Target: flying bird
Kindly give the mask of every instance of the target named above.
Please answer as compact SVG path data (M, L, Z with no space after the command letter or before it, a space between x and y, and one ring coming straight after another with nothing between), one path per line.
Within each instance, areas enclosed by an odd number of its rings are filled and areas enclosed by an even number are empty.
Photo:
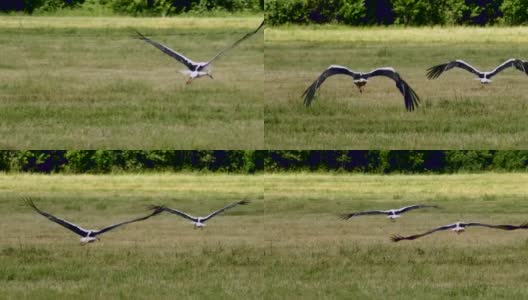
M80 242L84 245L85 244L94 242L99 240L98 236L104 233L121 226L124 225L135 222L145 220L149 218L162 212L162 210L155 210L150 214L146 216L123 222L111 225L103 228L99 230L90 230L84 229L77 225L56 217L46 212L42 211L38 208L36 206L31 199L25 199L26 203L33 208L36 212L54 222L68 229L81 236Z
M413 240L432 233L439 231L443 231L449 229L459 234L465 231L465 227L476 226L486 227L490 228L506 230L528 229L528 222L522 224L518 226L514 225L494 225L486 224L475 222L465 223L467 222L456 222L456 223L439 227L421 234L419 234L408 236L395 235L391 237L391 241L397 242L403 240Z
M173 50L168 47L150 39L143 35L139 31L135 30L136 34L131 37L147 42L178 61L187 67L189 69L181 71L181 72L189 77L186 83L189 84L196 78L207 76L213 80L210 69L210 64L214 61L227 51L233 48L239 44L239 43L257 33L264 25L264 20L258 27L258 28L248 33L231 45L223 49L207 62L196 62Z
M248 200L243 200L238 202L232 203L204 217L195 217L181 211L173 209L160 205L156 205L149 207L155 211L162 210L170 213L175 214L192 221L192 224L194 224L194 228L202 228L206 226L205 222L217 215L225 211L238 205L246 205L251 202Z
M444 64L437 65L432 67L427 70L427 77L430 79L435 79L439 77L442 73L456 67L463 69L474 74L479 77L474 79L479 80L483 84L491 83L493 80L489 79L505 69L510 67L514 67L528 75L528 62L512 58L506 61L497 67L493 71L487 72L482 72L465 62L461 60L457 60Z
M363 92L363 88L367 83L369 78L380 76L385 76L395 81L397 87L400 91L404 98L404 103L407 111L412 111L419 105L420 99L413 89L407 84L393 68L387 67L375 69L369 72L364 73L353 71L343 66L335 65L331 65L307 88L303 94L304 98L304 104L309 107L313 101L316 91L328 77L341 74L351 76L355 85L356 85L361 93Z
M412 205L404 207L398 209L382 210L373 210L343 214L341 215L341 219L347 220L353 217L365 215L374 215L385 214L391 221L395 221L395 219L400 217L400 214L404 213L408 211L423 208L440 208L435 205L428 205L418 204L416 205Z

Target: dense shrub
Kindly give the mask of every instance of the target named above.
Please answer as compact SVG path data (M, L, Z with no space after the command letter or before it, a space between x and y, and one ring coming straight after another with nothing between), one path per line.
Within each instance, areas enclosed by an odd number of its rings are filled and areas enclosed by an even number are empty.
M442 173L495 171L528 171L528 151L423 151L355 150L353 151L269 151L265 159L265 167L267 171L345 171L375 173Z
M528 151L524 150L525 151L497 151L494 156L492 165L494 169L500 169L509 171L518 170L528 170Z
M503 20L506 24L515 25L528 24L528 1L524 0L504 0L500 8L503 14Z
M297 23L318 23L337 22L354 25L389 24L400 24L417 26L430 25L493 25L502 20L505 24L515 25L528 22L528 1L524 0L268 0L265 6L265 14L270 24Z
M275 25L287 23L306 23L308 20L308 12L305 0L265 0L265 13L266 19L270 24Z
M264 0L13 0L9 1L0 1L0 10L5 11L24 11L28 13L41 13L63 12L64 9L75 9L81 12L102 12L106 14L123 14L137 16L143 16L154 15L163 16L186 12L193 12L198 13L208 11L224 11L231 12L244 11L259 12L264 9Z
M286 150L260 151L235 151L215 150L193 151L122 151L88 150L60 151L0 151L0 171L48 173L66 172L71 173L100 173L123 172L166 171L187 170L191 171L232 172L250 174L266 170L271 172L288 171L336 171L376 173L442 173L500 171L528 171L528 151L421 151L409 150L401 151L379 150L333 150L323 151L319 150L303 151Z
M458 20L458 24L477 25L493 25L502 17L502 13L500 9L503 0L465 0L465 7L462 7L462 18Z
M366 23L366 10L363 0L342 0L342 4L337 13L336 19L342 23L350 25L360 25Z
M446 170L450 172L463 171L481 171L486 170L490 166L493 159L493 155L491 151L451 151L447 153L446 158L446 162L448 166Z

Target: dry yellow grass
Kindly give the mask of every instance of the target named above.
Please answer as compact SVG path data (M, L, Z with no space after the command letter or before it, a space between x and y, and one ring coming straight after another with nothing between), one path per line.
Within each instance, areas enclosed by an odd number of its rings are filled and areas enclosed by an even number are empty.
M229 29L244 29L253 27L261 21L263 17L226 17L216 18L212 17L208 18L182 17L164 17L166 18L152 17L137 18L129 17L44 17L16 16L0 17L0 28L38 29L39 28L75 28L98 29L114 29L134 27L143 27L163 29L177 28L179 29L216 29L220 28Z
M416 28L394 27L354 27L329 25L327 26L285 26L266 29L265 38L265 42L276 41L300 41L323 42L403 42L432 43L436 42L449 43L468 43L472 42L479 43L493 42L500 43L524 43L528 42L528 27L496 27L492 28L476 27L424 27Z

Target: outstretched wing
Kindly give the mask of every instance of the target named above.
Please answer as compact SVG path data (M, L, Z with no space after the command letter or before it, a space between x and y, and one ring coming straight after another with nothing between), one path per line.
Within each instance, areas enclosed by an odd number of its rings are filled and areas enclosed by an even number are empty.
M456 60L448 63L444 64L437 65L432 67L427 70L427 75L428 79L435 79L439 77L442 73L456 67L460 68L477 75L481 75L482 73L478 70L472 66L465 62L461 60Z
M30 206L37 212L51 221L56 223L70 230L83 237L85 237L88 233L88 231L74 224L61 219L43 211L36 207L31 198L27 198L26 197L25 202Z
M178 215L185 218L195 222L199 219L181 211L169 208L165 206L156 205L154 206L150 206L150 209L156 210L160 210L160 209L167 212Z
M495 225L485 224L476 222L472 222L470 223L466 223L466 226L478 226L492 228L506 230L526 229L528 229L528 223L526 222L518 226L514 225Z
M351 218L356 216L369 215L387 214L388 213L387 211L377 210L372 210L368 211L356 212L345 214L343 214L339 217L342 219L347 220Z
M489 79L505 69L510 67L514 67L519 70L523 72L527 75L528 75L528 63L517 59L510 59L500 65L488 74Z
M224 53L229 50L233 48L239 44L239 43L255 34L256 33L265 25L265 21L263 20L261 24L258 27L258 28L248 33L234 43L228 47L227 47L222 50L211 59L209 60L205 66L209 65L210 64Z
M417 205L413 205L404 207L397 210L397 213L403 213L411 210L423 208L439 208L439 206L433 205L427 205L419 204Z
M152 213L146 216L127 221L105 227L97 231L93 231L92 236L96 236L121 226L124 225L135 222L145 220L149 218L162 212L164 210L162 209L155 209Z
M359 76L360 73L351 70L343 66L335 65L331 65L322 73L319 76L305 91L303 94L304 99L304 103L307 107L310 106L317 90L327 78L331 76L340 74L347 75L352 77Z
M403 240L413 240L421 237L435 232L440 231L446 230L452 228L456 226L456 224L449 224L451 225L447 225L439 227L421 234L419 234L408 236L394 235L390 238L393 242L397 242Z
M136 35L131 36L136 39L142 40L154 46L166 54L172 57L183 64L188 68L193 71L196 65L196 63L192 61L192 60L177 52L167 47L148 38L136 30Z
M368 73L364 75L368 77L383 76L393 79L396 82L396 86L400 91L404 97L404 101L407 111L413 111L419 104L420 100L418 96L415 92L400 76L393 68L379 68Z
M204 222L208 220L216 215L221 213L225 211L238 205L246 205L250 203L250 201L248 200L243 200L238 202L232 203L219 210L216 211L203 218L202 217L202 222Z

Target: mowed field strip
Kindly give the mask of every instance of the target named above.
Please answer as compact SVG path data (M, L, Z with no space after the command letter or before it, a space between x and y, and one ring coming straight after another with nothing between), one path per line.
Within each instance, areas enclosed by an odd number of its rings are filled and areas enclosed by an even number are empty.
M255 149L263 147L263 90L264 86L263 47L263 32L259 33L245 41L214 63L211 69L214 79L202 78L186 86L187 77L180 73L186 67L149 44L130 38L135 28L154 40L164 44L196 61L206 61L260 24L262 18L136 18L4 17L0 22L0 41L2 48L0 59L0 134L3 138L0 147L4 149L163 149Z
M469 72L458 69L451 70L435 80L428 80L425 75L429 67L460 58L483 71L491 70L509 58L527 60L528 32L527 28L399 28L391 29L369 28L355 28L340 26L285 26L266 29L265 40L265 99L265 137L267 149L443 149L522 149L528 147L528 130L525 125L528 108L528 76L514 69L505 70L494 78L490 85L482 86ZM421 98L422 104L414 113L405 112L403 98L392 80L385 78L372 78L360 94L349 76L338 75L327 79L317 93L311 108L304 107L302 95L305 89L331 64L343 65L353 70L366 72L379 67L390 66L395 68Z
M131 299L181 299L258 298L264 291L262 258L266 245L262 237L266 229L262 225L264 206L262 176L149 174L144 175L92 176L76 176L0 175L0 287L2 299L54 299L61 298L92 299L124 298ZM80 245L78 236L36 213L21 200L25 196L31 196L42 210L86 228L98 228L148 213L146 207L150 204L162 204L196 215L205 215L230 203L246 198L252 200L251 204L234 208L210 220L204 230L196 230L188 220L167 213L108 232L101 236L101 241L84 246Z
M528 261L528 231L505 231L473 227L459 235L449 231L436 233L413 241L390 242L389 237L394 234L410 235L459 221L477 221L494 224L519 224L528 220L528 174L428 175L392 175L388 176L307 174L265 175L266 222L268 226L267 236L270 255L267 259L265 275L268 298L337 299L506 299L520 299L528 297L528 289L525 283L528 276L528 270L524 267ZM424 209L408 212L394 222L383 216L364 216L342 221L338 214L371 209L390 209L418 203L440 205L441 209Z

